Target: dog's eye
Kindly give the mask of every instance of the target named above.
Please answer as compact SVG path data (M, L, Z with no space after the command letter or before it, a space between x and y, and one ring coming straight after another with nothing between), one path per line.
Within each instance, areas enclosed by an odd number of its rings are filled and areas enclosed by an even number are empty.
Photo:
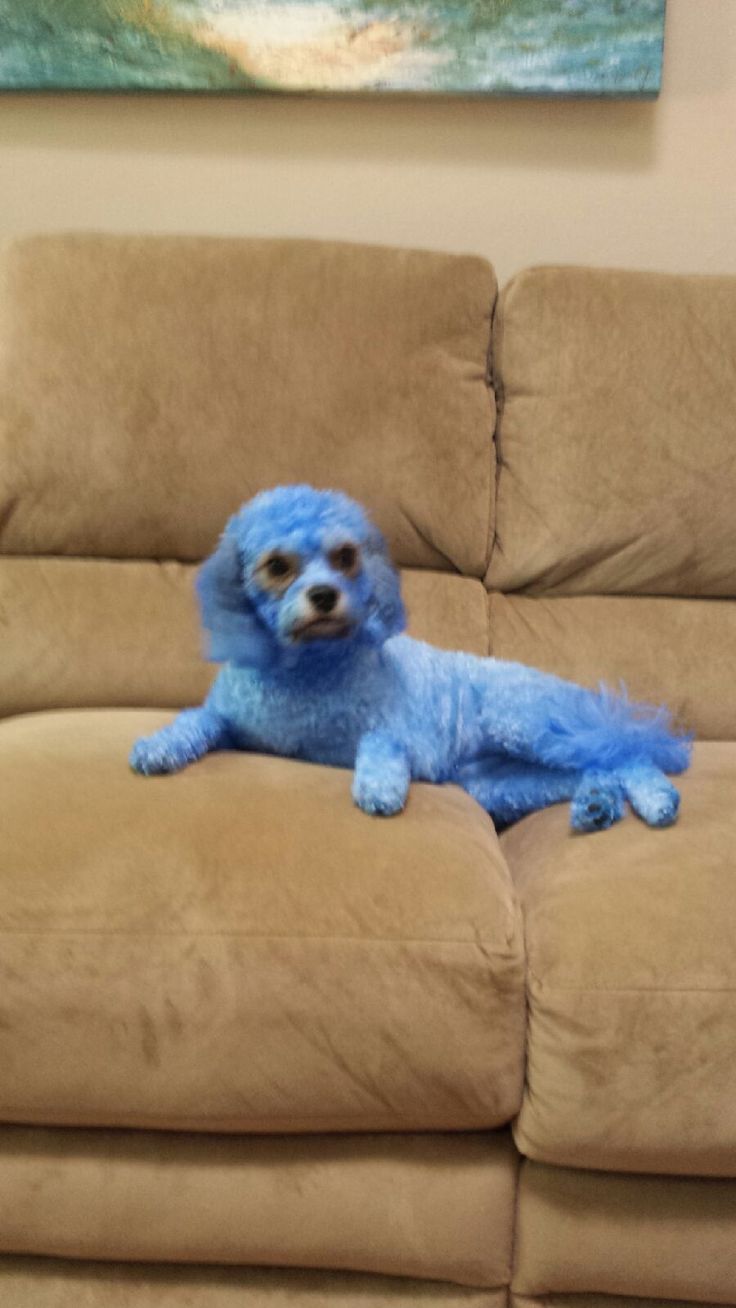
M280 556L273 556L266 562L266 570L269 577L273 579L280 580L284 578L292 572L292 566L288 560Z
M357 570L358 564L358 552L355 546L350 544L346 544L339 547L332 552L331 561L335 568L347 574L353 573Z
M267 555L260 561L256 571L262 585L267 588L272 588L279 591L285 589L298 574L299 570L299 559L295 556L277 552Z

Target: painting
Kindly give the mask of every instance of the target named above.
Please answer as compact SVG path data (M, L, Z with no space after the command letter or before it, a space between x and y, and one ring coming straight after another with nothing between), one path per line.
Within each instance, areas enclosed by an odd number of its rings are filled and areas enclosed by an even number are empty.
M656 96L660 84L666 0L0 0L0 88L242 92L353 92L484 95Z

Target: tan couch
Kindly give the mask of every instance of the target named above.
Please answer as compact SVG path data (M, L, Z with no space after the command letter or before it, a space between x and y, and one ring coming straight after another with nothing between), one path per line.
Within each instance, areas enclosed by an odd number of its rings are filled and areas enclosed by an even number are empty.
M413 1302L455 1308L638 1308L667 1303L736 1305L736 279L544 268L518 275L497 301L493 272L482 259L313 243L69 237L15 241L3 251L0 273L0 796L0 1303L11 1308L317 1308L367 1308ZM203 695L214 670L202 661L191 579L233 507L265 485L303 479L344 488L370 506L403 569L412 631L445 646L519 659L591 684L625 678L635 696L666 700L699 738L677 826L652 832L631 817L606 834L573 838L564 806L538 813L498 838L488 817L458 789L416 786L400 819L370 820L351 806L347 773L270 758L219 753L176 777L144 781L126 768L132 739Z

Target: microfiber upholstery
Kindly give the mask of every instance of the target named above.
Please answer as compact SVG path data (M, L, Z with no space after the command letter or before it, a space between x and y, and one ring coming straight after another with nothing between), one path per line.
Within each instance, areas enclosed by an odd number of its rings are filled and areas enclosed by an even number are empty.
M209 1263L371 1272L495 1289L509 1284L518 1161L509 1132L257 1137L113 1131L46 1130L0 1127L0 1251L117 1261Z
M162 1267L138 1264L81 1262L33 1258L0 1259L0 1295L15 1308L132 1308L222 1308L403 1308L408 1303L433 1308L507 1308L507 1290L483 1291L410 1279L328 1272L190 1267L182 1265Z
M509 1298L508 1308L697 1308L724 1308L723 1304L718 1305L701 1301L684 1301L680 1299L675 1300L658 1296L632 1296L604 1295L591 1292L547 1294L539 1296L530 1296L512 1293Z
M350 773L245 753L216 753L177 777L142 780L125 766L131 740L162 725L164 714L146 711L89 711L28 714L0 722L0 785L4 805L0 981L0 1121L47 1125L134 1126L173 1130L301 1132L494 1128L510 1121L521 1103L524 1052L524 968L518 908L492 823L467 794L454 787L416 786L401 821L371 822L350 803Z
M26 238L8 243L0 260L0 553L199 560L210 551L230 512L259 489L288 480L340 487L367 505L386 535L397 563L483 576L492 532L494 404L488 384L488 349L496 282L491 267L480 258L321 242L81 235Z
M541 1295L576 1294L587 1307L589 1292L635 1298L637 1306L642 1302L695 1301L732 1305L736 1280L736 1241L734 1237L734 1212L736 1208L736 1181L615 1175L530 1164L523 1164L520 1181L514 1286L521 1294ZM617 1300L605 1301L607 1308Z
M736 954L733 927L736 916L735 848L736 744L705 742L696 745L692 768L682 779L682 811L677 825L652 837L641 824L630 821L607 833L596 847L570 834L564 810L557 808L531 816L503 835L502 843L523 908L527 953L529 1014L525 1095L514 1133L521 1152L536 1161L571 1167L705 1177L736 1177L736 1100L732 1092L736 1052Z
M205 696L216 671L205 659L194 589L194 566L171 561L0 557L0 615L3 625L3 669L0 684L0 717L47 709L99 707L182 707Z
M733 523L736 498L736 442L734 438L734 394L736 390L736 278L655 274L576 268L542 268L521 272L503 291L494 325L495 375L499 407L497 438L499 469L495 543L488 579L491 588L562 594L635 594L736 597L736 554Z

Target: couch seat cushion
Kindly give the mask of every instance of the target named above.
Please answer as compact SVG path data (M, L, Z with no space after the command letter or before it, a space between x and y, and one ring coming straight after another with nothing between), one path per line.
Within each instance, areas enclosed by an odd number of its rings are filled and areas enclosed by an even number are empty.
M269 1269L212 1268L177 1265L158 1267L152 1265L28 1258L1 1258L0 1263L0 1296L13 1308L132 1308L250 1308L406 1308L407 1303L420 1308L508 1308L507 1290L473 1290L445 1284L379 1276ZM591 1308L630 1308L617 1303L601 1305L596 1303ZM631 1308L651 1308L650 1304L635 1304ZM590 1308L587 1301L575 1308Z
M736 946L736 744L708 742L697 745L692 770L681 779L682 807L679 823L667 830L652 831L631 816L606 833L583 837L570 835L566 806L535 814L508 832L502 841L525 912L528 959L529 1023L527 1085L515 1137L523 1153L539 1161L586 1168L736 1177Z
M0 1126L0 1248L1 1252L128 1261L175 1263L188 1262L320 1269L396 1275L493 1289L505 1287L510 1279L518 1158L508 1131L362 1135L255 1136Z
M508 1121L520 1104L524 1038L523 952L512 885L490 820L460 789L416 786L401 818L369 819L351 805L348 772L239 753L214 754L176 777L144 779L130 773L126 760L132 739L161 725L169 716L155 711L107 710L31 714L0 723L0 792L3 796L0 893L0 1121L260 1132L494 1127Z
M736 1295L736 1241L734 1237L734 1213L736 1209L736 1182L731 1179L643 1176L562 1169L526 1162L521 1169L515 1248L514 1290L536 1296L549 1308L557 1308L555 1299L548 1300L547 1295L574 1294L581 1296L578 1308L588 1308L588 1300L581 1297L591 1292L613 1296L599 1307L617 1308L617 1296L631 1298L631 1308L644 1308L645 1303L694 1302L733 1305Z

